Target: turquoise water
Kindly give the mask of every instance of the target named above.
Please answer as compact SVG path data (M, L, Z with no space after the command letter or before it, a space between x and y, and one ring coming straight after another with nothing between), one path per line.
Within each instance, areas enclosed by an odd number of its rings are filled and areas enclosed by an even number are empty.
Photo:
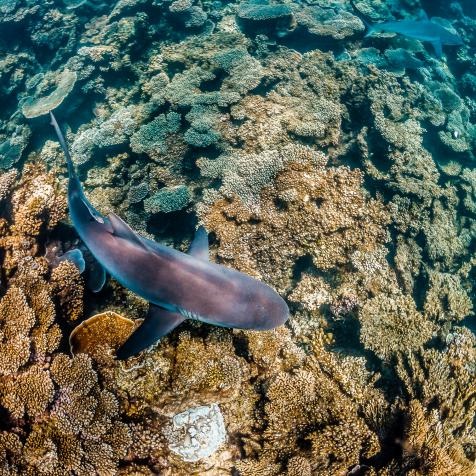
M474 378L476 369L474 303L476 224L476 62L476 8L473 1L376 0L278 1L121 0L117 2L0 0L0 261L0 475L239 475L243 476L352 475L473 475L476 457ZM160 312L146 337L156 344L122 362L115 353L148 314L145 285L135 286L147 266L133 266L136 276L117 281L109 276L101 290L102 269L67 207L67 164L48 114L52 110L57 118L88 201L102 216L115 213L133 229L111 234L126 236L117 266L135 260L130 244L145 238L186 253L200 224L208 231L210 261L246 274L271 287L289 307L289 320L272 331L260 331L218 326L232 314L242 323L254 322L260 294L251 289L244 303L235 298L244 286L229 279L197 284L205 263L177 277L180 261L156 284L162 301L189 318L164 335ZM261 328L273 321L275 311L263 305L257 324L242 327ZM224 317L219 320L197 311L199 300ZM175 291L187 301L187 307L172 300Z

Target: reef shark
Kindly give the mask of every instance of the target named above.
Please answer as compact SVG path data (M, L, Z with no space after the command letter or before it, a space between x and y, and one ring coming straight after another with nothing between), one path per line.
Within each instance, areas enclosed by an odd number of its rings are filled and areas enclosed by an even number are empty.
M282 324L289 318L289 310L285 301L274 289L260 281L238 271L209 261L208 236L203 226L198 229L187 254L145 238L136 233L117 214L111 213L106 217L100 214L87 199L75 170L66 142L54 116L50 111L51 121L65 156L68 170L68 199L69 213L76 231L90 252L103 268L121 284L151 303L146 319L117 352L118 359L125 359L152 345L186 319L194 319L219 326L259 330L269 330Z
M350 2L353 8L356 12L367 28L366 37L370 36L375 32L383 31L384 32L400 34L424 42L430 42L432 45L438 58L441 58L443 53L442 48L443 45L455 45L459 46L463 44L462 38L456 33L454 33L441 25L429 19L425 12L422 12L420 20L406 20L390 21L373 24L368 22L357 8L352 0Z

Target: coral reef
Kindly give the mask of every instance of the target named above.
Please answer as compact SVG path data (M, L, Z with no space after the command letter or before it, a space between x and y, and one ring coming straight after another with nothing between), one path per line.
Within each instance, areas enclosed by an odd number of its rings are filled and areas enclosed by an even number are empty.
M231 173L225 179L221 192L224 196L205 208L201 216L208 229L215 232L220 242L218 256L234 267L260 277L282 291L289 289L291 285L295 262L308 256L316 268L324 271L350 264L352 255L359 251L368 255L380 244L385 243L388 238L385 226L388 221L388 215L382 204L365 196L361 187L362 176L358 170L351 170L345 167L334 168L325 166L327 159L309 148L298 146L291 146L282 151L289 163L280 172L279 153L263 155L263 160L258 161L255 170L251 169L249 177L238 176L236 180ZM273 185L263 188L258 196L260 211L255 207L250 210L247 204L252 196L259 193L260 189L277 172Z
M468 0L444 2L417 0L293 1L123 0L113 3L96 0L7 0L0 4L0 93L4 99L0 113L0 475L254 475L474 475L476 456L474 382L476 368L474 322L476 219L475 145L476 139L475 8ZM113 354L145 316L148 304L110 278L101 292L93 295L86 286L94 264L85 252L85 273L61 256L83 246L68 222L63 157L44 116L55 108L89 199L103 214L114 210L142 235L186 251L198 222L210 231L211 259L254 276L273 286L287 300L292 315L287 325L266 333L224 329L188 321L148 350L125 362L117 362ZM384 34L366 37L363 19L373 22L421 18L422 10L462 37L461 47L445 46L443 58L413 38Z
M56 310L58 305L62 308L65 288L76 298L82 308L82 294L72 291L83 286L68 272L61 272L61 287L50 277L46 260L39 255L40 224L52 230L64 213L64 198L57 191L57 185L53 176L31 167L25 171L21 181L10 191L12 209L3 217L2 242L6 253L2 263L2 270L8 278L5 292L0 302L0 407L3 413L2 436L3 442L0 463L2 474L92 474L109 474L116 471L119 460L124 457L131 438L128 426L118 420L119 400L99 382L91 360L85 353L71 358L58 351L62 335ZM1 183L11 183L11 174L6 173Z

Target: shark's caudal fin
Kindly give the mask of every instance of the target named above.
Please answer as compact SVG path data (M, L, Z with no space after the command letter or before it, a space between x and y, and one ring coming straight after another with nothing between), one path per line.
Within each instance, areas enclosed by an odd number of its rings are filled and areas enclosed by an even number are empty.
M188 254L204 261L209 261L209 251L208 234L203 226L200 226L196 231L194 238L192 242L188 251Z
M68 173L70 177L76 177L76 173L74 167L65 139L53 113L50 110L49 115L50 113L51 125L53 126L56 133L67 162Z
M54 128L66 159L69 178L69 190L75 190L84 205L88 210L92 218L98 222L104 224L105 222L102 216L90 203L85 196L81 185L75 170L75 168L64 137L53 113L50 111L51 124Z
M156 343L159 339L167 334L186 319L178 313L169 311L159 307L151 303L148 314L144 321L141 325L118 350L116 354L118 360L124 360L135 355L150 346Z

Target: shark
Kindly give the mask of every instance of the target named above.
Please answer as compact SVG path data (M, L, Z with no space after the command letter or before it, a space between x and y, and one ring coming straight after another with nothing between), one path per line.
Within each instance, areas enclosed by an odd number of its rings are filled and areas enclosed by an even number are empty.
M424 42L428 42L432 44L437 57L441 58L443 54L443 45L448 45L459 46L463 45L463 39L456 33L451 31L429 18L424 11L418 20L406 20L390 21L372 24L367 21L356 7L353 0L350 0L351 5L367 28L366 37L372 36L376 32L385 32L398 34Z
M68 186L67 197L70 217L77 233L90 252L104 270L121 284L150 303L149 311L143 322L118 350L116 356L120 361L135 355L152 345L188 318L223 327L259 330L270 330L285 323L289 317L289 309L284 299L270 286L246 274L210 261L208 235L203 226L199 227L187 253L181 252L139 235L114 212L104 216L97 211L86 197L77 174L64 137L54 115L50 112L51 121L66 159L68 174Z

